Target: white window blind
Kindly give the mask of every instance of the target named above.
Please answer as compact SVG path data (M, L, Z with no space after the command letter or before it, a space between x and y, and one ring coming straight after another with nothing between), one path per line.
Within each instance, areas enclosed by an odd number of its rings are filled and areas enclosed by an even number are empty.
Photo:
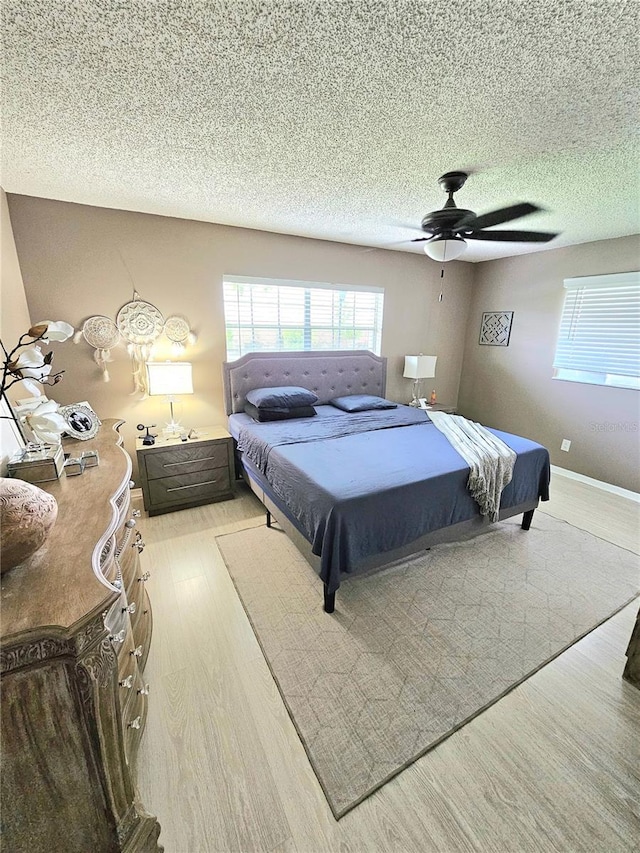
M384 293L380 288L321 283L225 276L223 282L227 351L227 360L233 360L249 352L273 351L366 349L380 355Z
M588 383L640 389L640 272L565 279L566 292L554 362L554 378Z

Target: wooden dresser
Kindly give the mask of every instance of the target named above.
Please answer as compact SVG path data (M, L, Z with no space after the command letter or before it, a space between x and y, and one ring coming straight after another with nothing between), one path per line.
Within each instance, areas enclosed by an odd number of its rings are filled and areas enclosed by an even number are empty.
M0 653L2 677L2 849L14 853L51 853L54 849L71 853L133 853L162 850L157 841L161 826L139 803L136 788L136 756L146 717L148 688L142 676L151 638L151 610L138 553L144 546L130 505L131 463L117 430L121 422L112 420L104 422L96 438L85 442L70 440L65 449L74 454L90 449L98 450L100 463L79 475L40 485L58 500L58 518L44 547L27 562L2 576L2 627Z

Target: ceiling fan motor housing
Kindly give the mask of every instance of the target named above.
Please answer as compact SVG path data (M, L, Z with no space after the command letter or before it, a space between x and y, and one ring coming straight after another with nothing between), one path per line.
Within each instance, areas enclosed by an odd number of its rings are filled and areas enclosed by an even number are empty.
M454 203L450 206L426 214L421 223L422 230L428 233L436 234L445 231L451 230L463 217L470 216L474 216L474 212L465 209L457 208Z

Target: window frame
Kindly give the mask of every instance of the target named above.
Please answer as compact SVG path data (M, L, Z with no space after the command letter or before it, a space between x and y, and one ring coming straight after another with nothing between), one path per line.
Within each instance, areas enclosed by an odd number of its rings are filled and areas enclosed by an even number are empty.
M640 318L638 311L640 304L640 272L630 272L570 278L564 280L565 292L554 353L552 378L556 380L632 390L640 390Z
M225 338L227 361L235 360L249 352L333 351L369 349L377 355L381 355L385 288L374 286L249 276L223 274L223 303L225 322ZM228 308L232 302L228 298L227 286L243 285L281 288L295 288L304 293L304 321L289 324L283 323L280 316L281 303L280 299L283 294L278 293L271 309L277 309L277 321L259 323L253 319L249 323L240 321L240 300L236 300L238 320L230 320ZM323 324L312 320L312 291L324 290L350 294L366 294L374 297L373 323L352 323L342 326L333 323ZM358 331L368 334L373 346L350 346L349 341L340 339L341 333L356 335ZM265 347L255 346L256 332L272 331L276 333L279 345ZM282 345L282 336L288 331L302 333L301 346L287 347ZM313 332L328 332L333 338L333 346L318 346L313 340ZM243 329L251 334L251 343L243 345L242 334ZM238 344L230 347L230 334L238 334ZM354 312L359 309L357 304L353 306ZM252 304L251 299L246 302Z

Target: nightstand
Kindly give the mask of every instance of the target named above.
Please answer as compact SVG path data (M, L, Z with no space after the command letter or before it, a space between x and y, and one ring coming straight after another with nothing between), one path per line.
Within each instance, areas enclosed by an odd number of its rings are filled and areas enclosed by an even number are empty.
M443 412L447 414L457 414L456 407L448 406L441 404L436 403L432 405L427 405L426 412L433 411Z
M175 437L167 438L158 437L154 445L144 446L140 437L135 441L145 508L150 516L233 498L233 441L229 433L221 427L203 427L196 430L199 436L184 442Z

